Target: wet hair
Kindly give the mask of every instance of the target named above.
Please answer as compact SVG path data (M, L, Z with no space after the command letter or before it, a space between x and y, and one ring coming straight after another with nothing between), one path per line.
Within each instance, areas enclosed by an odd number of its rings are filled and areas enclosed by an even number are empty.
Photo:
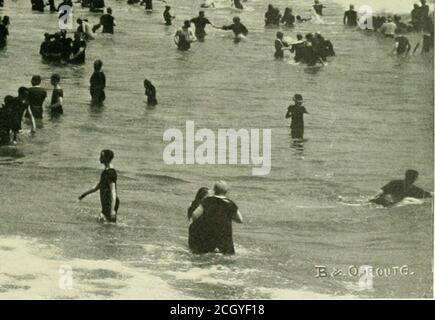
M405 176L405 181L412 183L414 183L417 179L419 174L418 171L410 169L406 171Z
M297 39L299 40L303 40L303 35L299 33L298 35L297 33Z
M206 14L205 13L204 11L199 11L199 15L201 16Z
M112 10L111 7L108 7L106 11L108 15L109 14L112 14Z
M14 103L14 97L10 95L6 95L8 96L5 96L4 101L4 105L6 106L10 105Z
M2 20L2 24L5 26L8 26L10 22L10 20L9 16L5 15Z
M60 81L60 75L58 74L52 74L51 79L52 83L53 82L59 83Z
M276 37L278 38L282 38L284 36L283 32L279 31L276 33Z
M101 151L101 155L103 159L104 163L109 163L113 160L114 156L114 152L113 151L109 149L106 149Z
M80 18L79 18L75 21L79 24L80 24L84 21Z
M189 28L191 25L190 21L189 20L185 20L184 23L183 27L185 27Z
M103 62L102 61L98 59L99 60L95 60L94 63L94 69L99 71L99 69L100 71L103 65Z
M234 23L239 22L241 21L239 17L237 16L233 18L233 21Z
M152 85L151 81L150 81L147 79L145 79L144 82L144 86L147 87L151 85Z
M31 83L33 86L38 85L42 82L40 81L42 81L40 76L38 75L34 75L33 77L32 75L31 82Z
M200 205L202 200L208 195L209 189L210 188L205 187L201 187L197 192L194 200L191 204L188 210L188 215L187 213L188 219L191 219L193 213L196 209Z

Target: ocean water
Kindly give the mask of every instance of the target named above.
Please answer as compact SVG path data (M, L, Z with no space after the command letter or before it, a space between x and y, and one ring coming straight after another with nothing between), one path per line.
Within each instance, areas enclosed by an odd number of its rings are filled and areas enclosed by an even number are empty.
M222 2L218 9L206 10L206 15L216 25L228 24L236 13L251 31L246 41L235 44L230 33L210 28L205 43L193 43L190 52L177 52L172 36L184 20L198 14L200 0L170 1L175 18L173 27L164 26L162 20L163 3L155 1L155 11L150 15L137 5L128 6L124 1L106 1L112 8L118 24L114 36L98 34L87 50L87 63L82 66L53 66L42 63L38 53L44 32L57 31L56 14L31 12L27 0L8 0L0 13L11 17L10 35L7 50L0 52L0 96L15 94L19 86L29 85L33 73L43 76L43 86L50 90L49 77L54 72L61 74L65 115L58 121L44 120L44 125L33 138L25 132L17 148L0 148L0 298L146 298L231 299L248 298L364 298L433 297L433 203L387 209L365 206L364 202L389 180L401 177L406 169L415 168L421 173L417 185L428 190L433 190L433 58L416 55L406 59L398 59L390 55L393 43L378 36L344 28L341 21L346 1L323 1L327 6L322 23L307 23L283 30L288 38L296 38L296 32L320 32L334 43L337 55L325 68L312 69L273 59L273 42L277 29L264 27L263 16L269 1L248 0L246 12L237 12ZM252 166L232 165L166 165L162 160L164 131L171 128L184 130L187 119L195 121L196 128L272 129L272 171L267 177L251 176ZM194 256L188 251L186 211L198 188L212 185L217 178L227 180L231 187L229 197L237 203L246 222L233 228L237 254L233 258L216 255ZM98 194L77 203L77 197L98 181L101 168L98 161L99 151L106 148L114 149L121 206L118 225L101 225L96 222L99 206ZM407 265L412 273L405 275L375 276L372 290L361 290L356 276L316 278L316 266L325 266L329 271L363 265L384 269ZM289 123L284 116L294 93L302 93L308 113L305 118L305 139L303 145L294 145L290 138ZM88 84L94 59L102 59L108 83L105 106L100 109L91 108ZM154 110L146 107L143 86L145 76L156 86L159 104ZM69 291L58 288L59 267L72 266L75 287ZM291 5L297 13L308 17L311 2L274 0L273 4L282 10ZM76 6L74 16L88 18L92 25L100 17ZM411 9L413 1L400 1L400 13ZM418 35L410 35L414 47L419 40Z

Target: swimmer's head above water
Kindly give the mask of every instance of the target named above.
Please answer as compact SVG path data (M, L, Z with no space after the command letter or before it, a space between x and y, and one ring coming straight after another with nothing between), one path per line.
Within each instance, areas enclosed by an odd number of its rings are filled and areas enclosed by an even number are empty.
M216 181L213 188L215 195L219 195L223 196L227 194L229 190L228 184L224 181L222 180Z
M411 169L410 169L406 171L405 176L405 183L412 185L417 179L419 174L418 171Z
M110 164L114 157L114 153L112 150L106 149L104 150L102 150L100 154L100 163L106 165Z

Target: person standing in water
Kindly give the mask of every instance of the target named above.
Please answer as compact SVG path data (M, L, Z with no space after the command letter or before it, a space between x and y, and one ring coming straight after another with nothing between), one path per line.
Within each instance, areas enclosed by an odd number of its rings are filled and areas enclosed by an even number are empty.
M322 16L323 14L323 9L328 8L322 4L320 4L319 0L315 0L314 3L313 7L315 11L316 14Z
M241 10L245 9L244 8L241 2L241 0L233 0L232 5L233 3L234 8Z
M104 72L102 70L103 62L100 60L96 60L94 63L94 71L90 79L90 89L91 99L92 97L91 103L94 105L101 105L104 101L106 97L105 95L106 79Z
M0 22L0 49L6 47L7 43L7 38L9 35L8 27L9 23L9 18L8 16L4 16L2 20Z
M294 58L295 62L301 62L304 60L305 56L305 42L302 34L297 34L297 41L291 45L290 52L293 53L294 53Z
M192 19L189 21L195 25L195 36L200 42L204 41L204 39L206 35L205 28L207 24L208 24L212 25L210 21L205 17L205 15L204 11L199 11L198 17Z
M232 30L236 39L240 38L240 36L247 36L248 32L248 30L241 22L240 18L238 17L234 17L233 20L233 24L225 26L224 26L220 29L225 30Z
M303 105L303 97L299 94L295 94L293 100L296 104L288 106L288 110L286 115L286 119L290 118L292 119L290 129L291 127L291 135L293 139L303 139L304 131L304 114L308 114L307 110Z
M144 82L145 94L147 97L147 103L149 106L153 106L157 105L156 93L156 89L154 85L147 79L145 79Z
M284 35L282 32L278 31L276 34L275 45L275 53L274 55L275 59L283 59L284 57L284 50L289 47L289 44L283 40Z
M100 19L100 23L94 26L92 29L93 32L97 31L102 25L103 27L102 33L108 33L113 34L114 32L114 26L116 26L116 22L114 17L112 15L112 10L109 6L106 11L106 14L103 14Z
M190 49L191 45L191 43L195 41L195 38L190 28L191 24L189 20L185 20L184 23L183 27L176 32L175 37L175 41L179 50L182 51L186 51Z
M294 24L296 20L295 15L294 17L292 8L286 8L284 12L284 14L282 18L281 19L281 23L282 23L287 27L294 27Z
M163 17L165 22L165 25L168 26L172 25L172 20L175 19L175 16L172 16L170 12L171 8L170 6L165 6L165 9L163 13Z
M30 108L35 119L41 120L43 117L43 105L45 100L47 96L47 91L40 86L42 81L40 75L34 75L31 80L32 87L28 88L29 93L28 98ZM26 116L28 118L30 118L30 115L27 111Z
M114 152L111 150L102 150L100 154L100 163L104 165L104 169L101 174L99 183L96 186L79 196L79 201L80 201L90 194L100 191L101 213L98 218L100 222L106 221L109 222L116 223L117 217L117 213L119 208L120 202L118 195L117 188L117 172L113 167L111 163L114 157Z
M415 186L414 185L418 177L419 173L415 170L410 169L405 172L405 180L393 180L383 187L381 189L370 201L371 202L386 207L390 207L408 197L417 199L432 198L433 194L425 191Z
M348 10L344 13L343 21L343 25L344 24L350 27L354 27L358 25L358 17L357 13L354 9L354 5L350 5Z
M51 98L51 102L48 108L50 112L51 117L54 118L59 116L63 114L63 91L59 84L60 82L60 76L57 74L53 74L51 77L51 83L53 87L52 95Z
M214 184L214 196L205 197L194 211L192 215L193 224L199 219L202 219L200 232L201 242L200 247L197 253L209 253L218 252L224 254L231 255L235 254L235 251L233 242L232 221L239 223L243 223L243 218L236 204L226 197L229 188L225 181L219 181Z
M194 221L192 221L193 213L201 204L201 203L206 197L211 196L209 188L203 187L198 190L195 198L192 202L190 206L187 211L187 215L188 221L191 221L188 232L188 244L190 249L192 253L197 254L207 251L207 248L204 247L205 242L204 226L202 222L204 220L200 217Z

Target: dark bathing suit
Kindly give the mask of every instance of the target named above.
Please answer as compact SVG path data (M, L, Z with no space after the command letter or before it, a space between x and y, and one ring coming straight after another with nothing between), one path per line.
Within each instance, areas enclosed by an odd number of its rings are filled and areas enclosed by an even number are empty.
M90 92L92 99L93 102L98 103L102 103L105 99L105 93L104 89L106 84L106 80L105 75L102 71L98 72L94 72L91 77L90 80Z
M46 90L40 87L32 87L28 89L29 93L28 99L29 101L30 108L35 119L42 119L43 117L43 104L47 96L47 94ZM27 111L25 117L30 118L30 116Z
M116 216L112 220L111 213L111 203L112 199L111 195L110 184L114 183L116 188L117 178L117 174L116 169L110 168L104 170L101 174L99 185L100 187L100 200L102 209L102 213L109 222L116 222ZM115 210L116 214L119 208L120 202L119 198L117 196L114 210Z
M304 121L303 117L304 113L308 113L307 112L304 106L291 105L288 109L288 115L290 112L291 116L291 135L293 139L303 139L304 129Z
M345 16L347 19L347 21L346 22L348 26L357 26L357 12L353 10L349 10L345 12Z
M201 204L202 204L204 211L203 215L193 222L189 230L189 245L193 253L199 254L208 253L214 253L217 248L221 254L235 254L232 233L232 222L236 217L238 209L237 205L232 201L226 198L221 198L213 196L204 199Z
M51 105L52 105L58 102L61 97L63 98L63 90L61 89L54 89L52 93L51 101ZM63 109L62 105L52 108L50 108L50 113L52 117L58 116L62 114L63 114Z
M430 198L433 196L429 193L413 185L412 185L407 188L406 189L404 180L393 180L383 187L382 186L383 194L379 197L370 201L370 202L381 205L385 207L391 206L401 201L405 198L410 197L419 199Z
M205 28L207 24L211 24L211 23L207 18L203 17L197 17L190 20L195 26L195 35L200 41L203 40L206 35Z

